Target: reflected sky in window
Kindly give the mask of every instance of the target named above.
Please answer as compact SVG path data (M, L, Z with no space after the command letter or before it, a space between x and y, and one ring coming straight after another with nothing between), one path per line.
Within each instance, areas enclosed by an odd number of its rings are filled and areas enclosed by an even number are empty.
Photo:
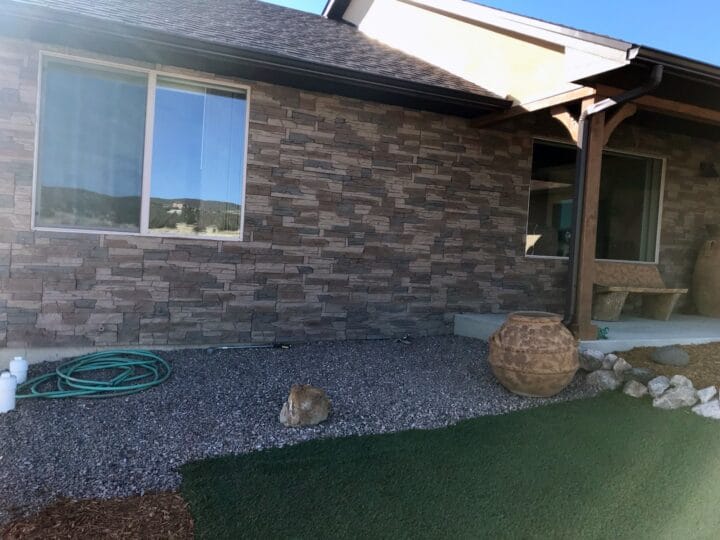
M152 172L151 179L151 197L163 199L194 199L240 204L242 197L246 117L246 101L244 93L240 93L179 83L171 80L159 78L156 94Z

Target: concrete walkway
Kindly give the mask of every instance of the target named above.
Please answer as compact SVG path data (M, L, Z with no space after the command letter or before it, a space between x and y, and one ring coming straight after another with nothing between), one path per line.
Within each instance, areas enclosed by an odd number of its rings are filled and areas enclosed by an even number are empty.
M656 347L675 344L696 344L720 341L720 319L716 319L692 315L679 315L673 315L669 321L661 321L636 317L624 317L619 321L614 322L602 321L594 321L601 328L608 328L607 340L584 341L580 344L586 347L600 350L604 352L623 351L638 347L647 346ZM486 339L505 322L506 314L475 314L470 313L455 315L455 335Z

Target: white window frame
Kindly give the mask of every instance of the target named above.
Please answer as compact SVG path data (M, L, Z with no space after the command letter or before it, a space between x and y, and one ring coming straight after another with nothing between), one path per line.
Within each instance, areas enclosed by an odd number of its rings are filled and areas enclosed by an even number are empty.
M223 78L211 78L192 76L184 73L147 68L97 59L48 51L40 51L37 81L36 117L31 205L31 230L36 231L104 235L154 237L183 240L237 242L243 241L244 235L246 197L251 87ZM128 72L145 74L147 78L147 93L141 190L140 231L134 232L64 227L45 227L36 225L36 206L41 123L43 68L46 58L58 60L90 68L94 66ZM149 216L152 166L153 136L155 113L155 97L158 77L166 78L221 90L240 90L245 92L246 110L242 176L240 222L238 237L218 236L200 234L194 235L155 232L149 229Z
M662 226L667 158L664 156L648 153L624 150L611 147L604 147L603 152L607 152L624 155L658 160L661 162L661 166L658 207L658 219L656 233L656 239L654 261L642 261L619 259L595 259L595 261L643 265L659 265L660 246ZM547 137L532 137L533 150L535 142L558 144L569 146L574 146L566 140ZM525 254L524 257L528 259L549 260L568 261L569 257L565 256L561 256ZM528 186L527 208L525 217L526 229L523 238L523 252L527 251L525 245L529 223L530 199L531 194L530 189L530 185Z

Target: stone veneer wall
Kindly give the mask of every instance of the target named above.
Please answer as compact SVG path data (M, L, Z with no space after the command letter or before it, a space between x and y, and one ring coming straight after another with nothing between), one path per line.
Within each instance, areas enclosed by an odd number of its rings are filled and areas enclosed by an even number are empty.
M247 184L245 242L233 242L32 231L30 225L39 44L0 38L0 347L22 348L75 346L154 345L231 342L372 338L402 334L424 335L451 332L451 313L466 311L501 311L522 308L561 309L564 264L550 260L529 261L523 255L531 147L530 133L522 130L490 131L473 129L462 119L249 81L252 87Z

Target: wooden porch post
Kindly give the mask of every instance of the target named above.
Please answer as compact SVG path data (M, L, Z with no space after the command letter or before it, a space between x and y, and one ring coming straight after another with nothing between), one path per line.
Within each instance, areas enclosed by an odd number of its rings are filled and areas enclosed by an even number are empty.
M583 217L579 232L581 236L579 251L576 255L578 263L578 272L575 317L571 324L571 329L580 340L592 340L597 339L597 327L592 324L592 309L597 231L599 197L601 176L602 154L605 141L604 129L605 125L605 113L601 112L590 117L588 128L590 130L588 144L584 194Z

